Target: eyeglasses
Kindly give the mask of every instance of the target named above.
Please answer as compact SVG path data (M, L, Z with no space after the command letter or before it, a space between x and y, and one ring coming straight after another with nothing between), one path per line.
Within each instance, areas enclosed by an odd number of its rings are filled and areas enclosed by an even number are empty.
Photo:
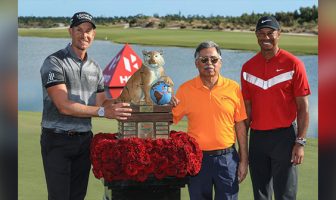
M197 58L204 64L208 63L209 61L210 60L212 64L215 64L222 58L214 56L208 57L201 57L201 56Z

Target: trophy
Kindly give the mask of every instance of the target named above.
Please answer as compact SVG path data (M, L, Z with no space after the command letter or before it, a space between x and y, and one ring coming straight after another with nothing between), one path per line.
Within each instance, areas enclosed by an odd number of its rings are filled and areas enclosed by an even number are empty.
M171 114L172 107L169 103L172 96L172 92L173 82L170 77L166 76L163 68L164 60L162 51L142 51L144 60L140 69L131 76L118 99L118 101L127 102L131 103L131 106L133 110L132 115L127 120L118 122L119 138L135 137L144 138L151 138L155 139L160 138L168 138L170 130L169 126L172 121L172 112Z
M120 95L117 99L118 102L127 102L131 104L132 112L131 116L126 120L118 120L118 139L125 139L134 137L138 138L165 139L169 138L170 131L169 127L173 120L172 111L172 107L169 103L172 97L173 89L173 82L170 77L165 75L163 66L164 62L162 51L143 51L143 62L141 68L134 73L127 82ZM104 181L105 189L105 196L104 200L119 199L168 199L172 200L176 199L180 199L180 188L185 186L187 178L166 177L159 180L152 176L144 182L138 182L130 180L108 182Z

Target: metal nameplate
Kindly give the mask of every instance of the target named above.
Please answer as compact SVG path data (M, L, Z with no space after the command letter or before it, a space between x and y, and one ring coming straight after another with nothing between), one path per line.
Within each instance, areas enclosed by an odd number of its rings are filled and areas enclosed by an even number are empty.
M134 130L125 130L121 133L124 135L136 135L136 131Z
M168 122L156 122L156 125L159 126L168 126L169 125Z
M135 132L136 128L135 126L124 126L124 129L122 130L129 131L134 130Z
M154 124L151 122L139 122L138 125L138 137L141 138L153 138L154 134Z
M124 127L129 126L136 126L136 123L134 122L123 122L123 125Z
M170 128L167 126L156 126L156 130L158 131L159 130L167 130Z
M140 112L153 112L154 111L154 107L150 105L141 105L139 108Z
M169 131L167 130L156 130L156 134L158 135L159 134L163 134L161 135L165 134L163 135L169 135Z
M136 137L136 135L123 135L122 138L129 138Z
M156 135L156 139L168 139L170 137L167 135Z

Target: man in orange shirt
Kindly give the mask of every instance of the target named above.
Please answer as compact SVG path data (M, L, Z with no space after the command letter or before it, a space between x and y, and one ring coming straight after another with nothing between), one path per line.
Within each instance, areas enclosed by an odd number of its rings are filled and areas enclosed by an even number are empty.
M238 184L243 181L246 176L248 163L247 142L246 129L244 121L247 117L242 96L239 85L234 81L221 76L220 72L222 61L220 48L217 44L211 41L207 41L200 44L197 48L195 54L195 64L199 72L199 76L182 84L177 91L176 96L172 99L173 109L174 123L176 123L186 116L188 120L188 134L196 139L203 153L202 167L198 175L190 178L188 185L190 200L212 200L213 185L215 187L215 200L234 200L238 198ZM239 155L235 148L236 139L238 139L239 151Z

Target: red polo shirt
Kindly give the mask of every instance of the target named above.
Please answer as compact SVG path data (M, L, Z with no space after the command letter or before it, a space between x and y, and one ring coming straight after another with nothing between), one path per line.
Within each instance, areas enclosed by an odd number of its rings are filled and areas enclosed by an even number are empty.
M303 62L289 52L281 49L274 57L269 60L265 59L260 52L244 64L242 70L241 75L242 91L244 99L251 101L251 128L258 130L267 130L284 127L288 127L296 119L297 113L297 109L295 97L310 95L310 89L307 78L305 68Z

